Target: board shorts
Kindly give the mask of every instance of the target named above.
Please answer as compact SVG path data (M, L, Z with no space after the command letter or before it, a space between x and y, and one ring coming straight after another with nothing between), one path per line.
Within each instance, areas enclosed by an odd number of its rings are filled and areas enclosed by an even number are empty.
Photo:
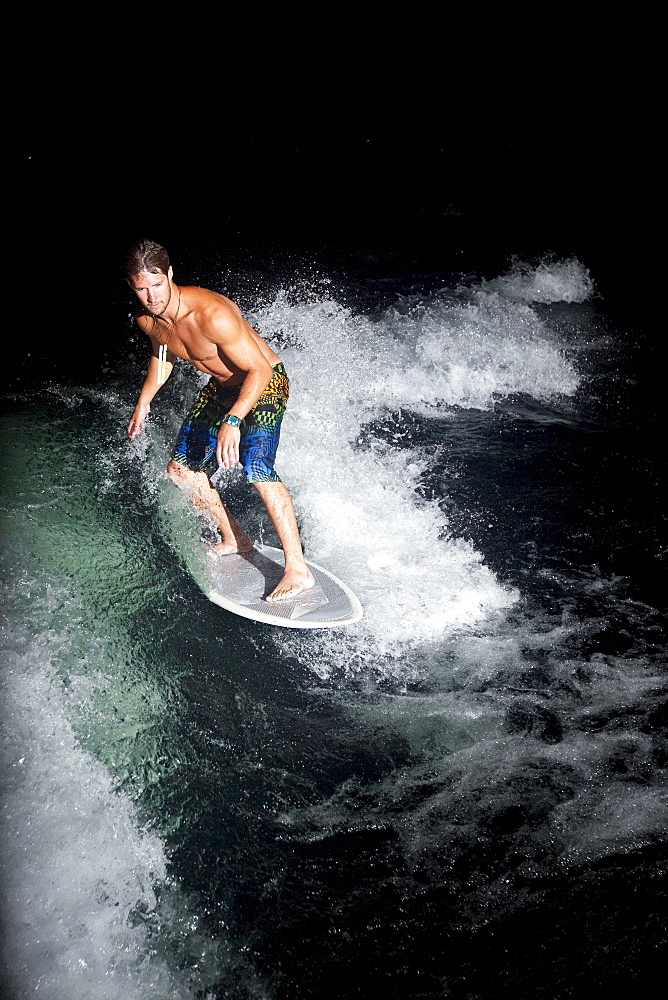
M289 395L289 380L283 364L279 362L272 366L274 375L254 406L241 423L240 459L247 482L282 482L273 468L280 435L280 428ZM224 417L234 405L241 391L241 383L230 387L213 377L203 388L181 427L171 458L192 472L205 472L210 478L219 468L215 456L218 432Z

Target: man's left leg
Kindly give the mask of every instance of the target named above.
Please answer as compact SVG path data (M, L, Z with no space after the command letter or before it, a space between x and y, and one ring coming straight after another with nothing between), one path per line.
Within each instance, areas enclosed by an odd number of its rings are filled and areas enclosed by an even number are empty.
M257 482L253 483L266 508L282 546L285 558L285 573L276 588L265 599L270 602L277 602L291 599L314 586L315 581L305 562L291 496L281 481L276 482Z

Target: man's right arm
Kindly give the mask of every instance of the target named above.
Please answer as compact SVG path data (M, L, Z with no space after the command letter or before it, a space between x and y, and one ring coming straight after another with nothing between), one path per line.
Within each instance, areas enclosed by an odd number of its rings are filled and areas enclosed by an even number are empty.
M149 362L147 374L136 405L127 428L128 434L132 441L143 429L150 410L150 403L160 388L171 374L174 364L175 356L168 353L164 366L164 382L158 382L159 369L158 344L151 338L153 352Z

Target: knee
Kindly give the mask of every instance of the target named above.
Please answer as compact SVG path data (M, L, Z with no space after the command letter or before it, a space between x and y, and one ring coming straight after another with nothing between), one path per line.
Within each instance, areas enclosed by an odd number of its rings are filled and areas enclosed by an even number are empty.
M289 492L278 477L276 480L254 481L248 484L253 486L263 501L268 497L281 497Z
M187 470L183 468L180 464L171 459L166 468L167 476L178 486L183 485L187 480Z

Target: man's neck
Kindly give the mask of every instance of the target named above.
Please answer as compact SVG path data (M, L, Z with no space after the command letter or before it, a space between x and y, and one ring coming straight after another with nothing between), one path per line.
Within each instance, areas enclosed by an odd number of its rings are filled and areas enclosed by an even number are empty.
M166 309L161 318L173 324L175 323L180 311L182 299L181 289L172 281L170 281L170 301Z

